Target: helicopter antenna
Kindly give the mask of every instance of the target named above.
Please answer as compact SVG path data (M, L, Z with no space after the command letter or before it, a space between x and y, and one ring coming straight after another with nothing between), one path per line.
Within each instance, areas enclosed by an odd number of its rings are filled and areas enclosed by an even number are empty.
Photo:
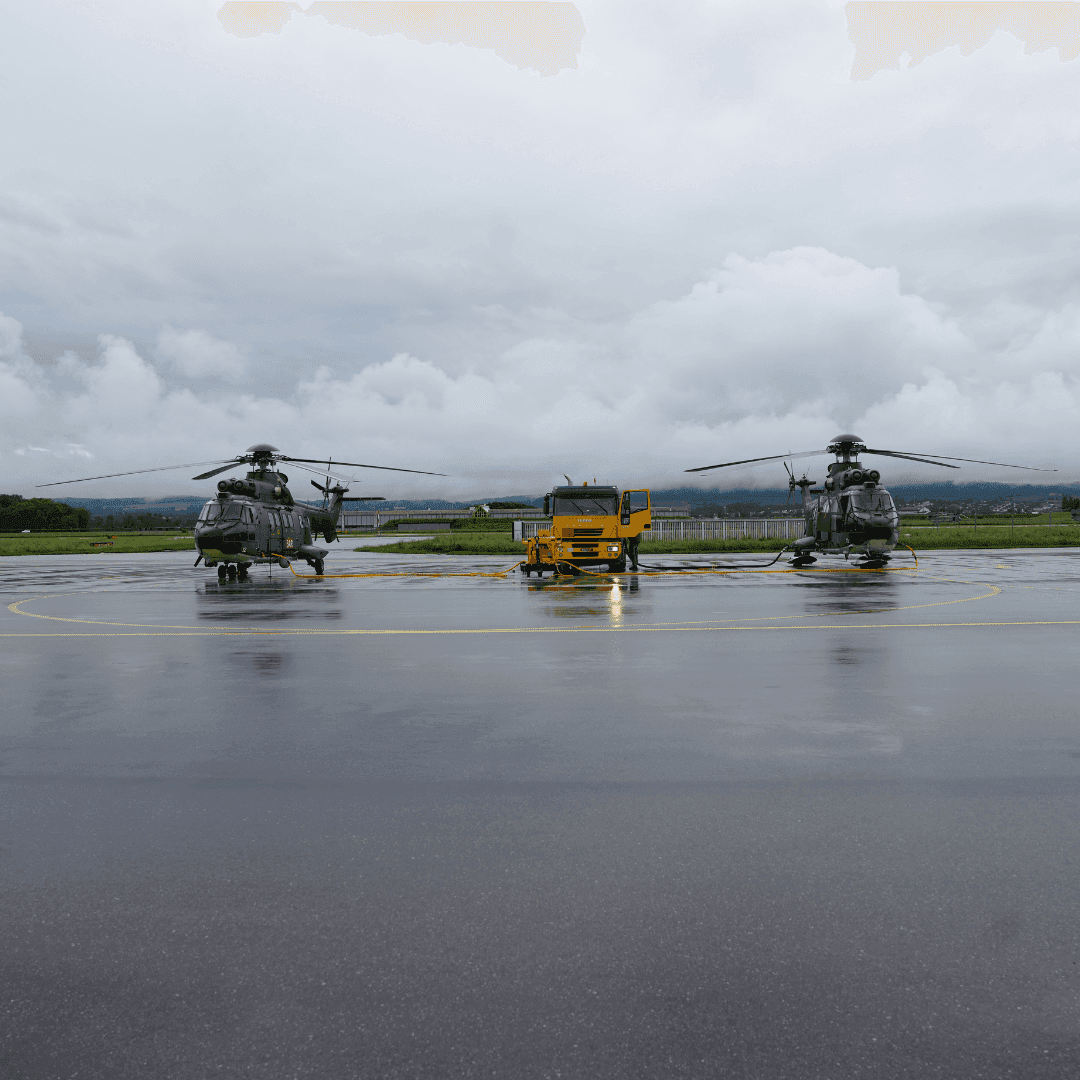
M563 474L565 479L566 479L568 485L573 486L573 482L568 475L564 474Z

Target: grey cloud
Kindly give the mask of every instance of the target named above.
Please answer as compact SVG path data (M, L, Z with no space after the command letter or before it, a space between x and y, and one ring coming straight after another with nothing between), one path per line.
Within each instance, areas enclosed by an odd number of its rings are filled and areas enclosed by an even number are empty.
M3 403L16 415L0 446L19 485L66 467L78 446L108 470L231 454L263 438L296 450L454 472L445 490L403 477L393 491L540 490L563 470L669 484L688 464L815 445L851 425L868 437L987 457L1009 452L1076 464L1073 445L1080 236L1072 166L1080 125L1073 85L1080 69L1000 34L968 59L946 49L911 70L850 82L851 48L842 3L578 4L588 29L577 68L543 80L484 53L341 31L316 18L294 19L278 33L244 40L221 31L218 6L167 2L22 6L9 13L0 61L17 105L0 115L0 309L31 330L2 356ZM107 338L56 363L35 341Z

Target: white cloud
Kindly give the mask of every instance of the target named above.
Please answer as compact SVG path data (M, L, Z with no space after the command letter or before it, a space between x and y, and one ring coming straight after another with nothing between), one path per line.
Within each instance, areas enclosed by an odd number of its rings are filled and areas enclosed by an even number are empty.
M270 441L288 453L449 473L447 480L357 471L366 491L458 498L493 492L541 491L563 473L668 487L685 483L688 466L821 447L840 430L854 430L874 446L1034 464L1073 464L1068 451L1080 414L1080 378L1071 349L1072 309L1049 310L1019 347L1010 341L995 352L973 342L948 313L901 289L897 273L817 248L796 248L753 259L733 254L680 298L655 302L623 318L558 325L551 334L529 336L459 369L404 352L349 372L322 365L283 395L219 389L201 391L170 383L175 358L191 340L206 354L232 355L232 346L204 335L163 330L157 351L160 369L124 338L103 334L97 359L88 363L70 354L37 389L22 436L13 424L9 451L46 441L51 448L49 463L25 456L13 469L27 482L70 476L72 446L92 455L93 471L110 472L162 463L230 458L254 442ZM766 468L694 477L700 486L773 485L780 479ZM139 491L201 490L180 473L138 478ZM932 468L890 462L887 480L931 475ZM1020 479L992 468L966 467L958 479ZM1018 379L985 378L985 372L1015 368L1019 349L1028 375ZM17 322L6 320L8 353L22 354ZM126 480L96 486L128 490Z
M385 474L390 494L540 490L563 472L678 484L687 465L811 446L851 427L873 440L987 457L1057 458L1070 466L1080 337L1080 216L1074 196L1079 61L1067 65L1001 34L968 59L948 49L916 67L853 83L843 0L658 4L582 0L586 32L579 68L544 80L480 51L348 32L317 19L293 19L280 34L242 40L221 31L217 1L57 3L12 8L0 44L0 68L17 106L0 113L0 305L10 316L0 323L0 448L18 484L35 483L42 468L101 472L230 455L259 440L293 451L454 472L445 483ZM23 346L14 317L33 329L28 342L66 333L101 343L79 355ZM154 491L191 489L183 474L164 473ZM701 483L774 482L768 470Z
M235 345L215 338L203 330L178 331L171 327L166 327L158 334L156 350L157 356L168 362L180 373L190 379L213 379L238 382L246 372L245 360Z

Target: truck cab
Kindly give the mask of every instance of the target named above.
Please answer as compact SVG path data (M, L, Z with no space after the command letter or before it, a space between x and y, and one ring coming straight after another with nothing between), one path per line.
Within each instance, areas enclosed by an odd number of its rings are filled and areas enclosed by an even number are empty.
M637 569L637 548L643 532L651 529L651 501L648 489L621 490L611 486L585 484L556 487L545 496L544 511L552 516L551 525L536 536L522 542L526 545L526 557L521 567L527 577L534 572L541 576L546 571L578 575L581 567L606 566L610 572L624 572L628 561Z

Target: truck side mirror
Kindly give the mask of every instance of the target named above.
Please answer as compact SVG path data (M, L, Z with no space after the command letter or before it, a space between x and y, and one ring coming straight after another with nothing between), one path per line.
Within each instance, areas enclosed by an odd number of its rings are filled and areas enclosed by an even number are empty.
M631 507L629 498L624 496L621 507L621 525L630 525Z
M550 494L546 494L544 498L543 513L545 517L550 516L550 503L551 501Z

